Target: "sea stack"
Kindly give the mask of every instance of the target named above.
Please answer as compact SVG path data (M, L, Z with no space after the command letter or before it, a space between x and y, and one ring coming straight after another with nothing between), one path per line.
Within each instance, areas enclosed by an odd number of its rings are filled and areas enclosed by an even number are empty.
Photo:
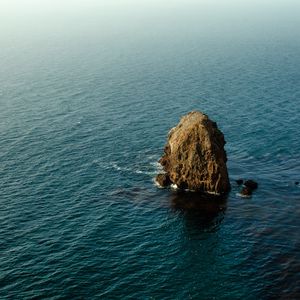
M182 117L178 125L169 131L167 143L164 149L164 154L159 161L163 168L168 179L166 183L175 184L178 188L201 192L216 194L222 194L227 193L230 189L230 185L226 163L227 159L226 153L224 149L225 141L223 133L218 129L217 124L209 119L208 116L198 111L193 111ZM158 175L158 179L162 175Z

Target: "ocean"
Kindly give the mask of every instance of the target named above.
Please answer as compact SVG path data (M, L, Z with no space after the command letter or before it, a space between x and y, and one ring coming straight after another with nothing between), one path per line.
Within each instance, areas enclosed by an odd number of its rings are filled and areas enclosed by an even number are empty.
M170 2L126 0L114 1L44 1L26 0L21 4L14 1L3 0L1 12L0 48L0 299L300 299L300 184L300 61L300 22L298 1L261 1L174 1ZM168 131L179 122L180 117L193 110L201 110L216 122L225 136L231 191L225 199L211 201L193 193L179 193L173 190L157 188L153 179L160 169L158 161L163 152ZM255 179L259 186L250 198L241 198L235 179Z

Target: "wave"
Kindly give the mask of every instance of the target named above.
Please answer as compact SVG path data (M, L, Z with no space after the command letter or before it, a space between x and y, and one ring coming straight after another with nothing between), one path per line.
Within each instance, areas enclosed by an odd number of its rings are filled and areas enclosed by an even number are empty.
M153 163L153 161L149 163L141 164L133 164L125 166L123 166L120 164L116 162L103 163L96 161L98 162L92 162L95 163L100 166L106 170L111 169L113 169L120 172L126 172L136 174L140 174L147 175L152 177L159 173L163 172L163 170L160 164L154 161Z

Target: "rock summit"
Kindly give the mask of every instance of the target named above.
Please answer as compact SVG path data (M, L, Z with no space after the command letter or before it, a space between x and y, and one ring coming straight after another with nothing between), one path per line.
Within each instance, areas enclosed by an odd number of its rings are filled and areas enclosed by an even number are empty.
M230 189L230 184L226 165L227 159L226 153L224 149L225 141L223 133L218 129L217 124L208 118L208 116L198 111L193 111L182 117L178 125L170 130L168 136L167 143L164 149L164 154L159 161L165 172L164 176L165 180L161 180L161 173L157 177L157 183L165 182L169 184L174 184L181 189L217 194L222 194L227 193Z

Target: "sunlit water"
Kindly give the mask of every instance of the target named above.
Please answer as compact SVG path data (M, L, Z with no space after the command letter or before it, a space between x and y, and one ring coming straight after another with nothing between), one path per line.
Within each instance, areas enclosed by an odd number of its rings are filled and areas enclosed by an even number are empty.
M87 5L66 8L41 9L33 12L9 7L2 13L4 27L0 28L0 109L0 299L190 299L299 299L300 291L300 187L294 183L300 180L300 64L299 5L291 1L268 6L248 3L244 11L241 5L222 6L215 10L215 6L196 2L186 6L172 1L169 6L156 3L133 6L121 4L98 6L89 0ZM157 188L153 182L168 130L176 124L181 116L192 110L201 110L215 120L225 136L232 190L226 199L208 201L194 194L183 194ZM234 181L239 178L258 180L259 187L250 199L237 196L240 189Z

